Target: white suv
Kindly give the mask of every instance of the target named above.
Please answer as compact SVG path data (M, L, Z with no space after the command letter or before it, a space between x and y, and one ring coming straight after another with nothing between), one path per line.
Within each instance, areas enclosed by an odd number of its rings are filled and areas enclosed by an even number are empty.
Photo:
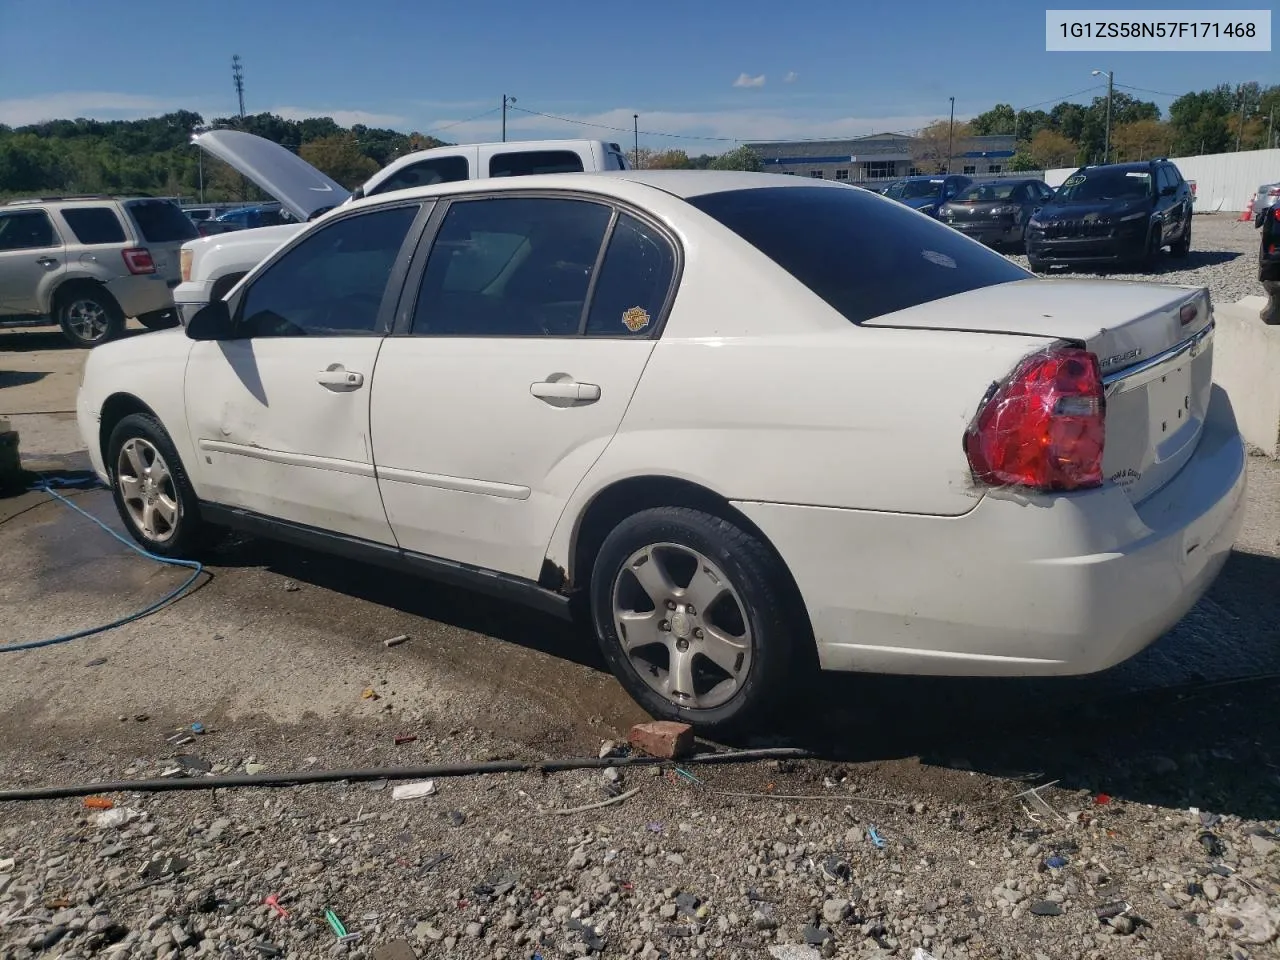
M176 322L172 291L178 283L181 245L199 235L193 223L172 200L141 197L84 196L10 201L0 207L0 326L33 326L57 323L72 344L89 348L121 334L127 317L135 317L147 328L158 329Z
M335 207L362 197L442 183L488 178L629 169L620 145L596 140L551 140L454 145L415 152L393 161L352 193L286 148L263 138L233 130L215 130L193 136L192 142L238 171L269 195L278 199L294 223L216 235L186 244L182 251L182 283L174 293L180 318L185 322L210 301L222 298L253 268L301 229L302 224Z

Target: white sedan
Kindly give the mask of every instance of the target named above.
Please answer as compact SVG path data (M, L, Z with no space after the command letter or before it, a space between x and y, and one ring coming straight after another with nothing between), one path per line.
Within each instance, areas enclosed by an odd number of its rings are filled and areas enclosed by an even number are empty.
M189 555L225 526L414 572L589 621L616 676L650 713L721 732L763 723L819 669L941 675L1052 675L1096 672L1139 652L1179 620L1222 569L1242 520L1246 458L1227 395L1211 383L1213 316L1205 289L1104 281L1042 280L928 217L865 190L770 175L700 172L615 173L464 182L394 193L350 204L311 224L182 329L106 345L89 355L78 402L79 429L130 533L156 554Z

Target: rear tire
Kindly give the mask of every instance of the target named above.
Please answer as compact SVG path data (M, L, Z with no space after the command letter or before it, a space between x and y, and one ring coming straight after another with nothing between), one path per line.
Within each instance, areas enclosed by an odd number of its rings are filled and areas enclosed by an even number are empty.
M201 518L198 500L172 441L160 422L151 415L139 413L123 417L112 430L104 452L114 500L124 525L132 537L148 552L164 557L190 558L210 542L211 529Z
M59 291L55 308L55 317L65 337L77 347L90 348L118 337L124 331L125 319L119 306L110 294L96 285L77 285Z
M1157 225L1151 229L1144 249L1139 260L1140 268L1146 272L1152 272L1158 265L1160 256L1163 246L1163 235L1161 227Z
M1180 259L1185 259L1189 255L1191 247L1191 219L1188 218L1182 238L1175 244L1171 246L1171 255Z
M1038 259L1028 258L1029 269L1034 273L1041 274L1048 272L1048 266L1045 261Z
M757 537L724 518L690 508L660 507L644 510L621 521L606 538L596 557L589 588L592 621L605 660L629 694L655 718L686 722L709 734L741 734L785 707L802 677L814 667L812 634L807 615L781 559Z

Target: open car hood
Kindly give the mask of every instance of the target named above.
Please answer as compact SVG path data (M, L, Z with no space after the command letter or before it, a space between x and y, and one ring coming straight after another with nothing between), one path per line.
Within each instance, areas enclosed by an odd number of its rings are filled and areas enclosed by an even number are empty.
M227 163L269 195L280 201L284 208L301 222L305 222L319 211L342 204L350 197L350 193L338 183L281 145L255 135L233 130L213 130L191 136L192 142L215 157Z

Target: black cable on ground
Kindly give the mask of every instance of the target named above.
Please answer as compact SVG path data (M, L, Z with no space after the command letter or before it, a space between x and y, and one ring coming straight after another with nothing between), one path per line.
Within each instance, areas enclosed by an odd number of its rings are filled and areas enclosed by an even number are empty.
M441 764L418 767L394 767L320 771L171 778L129 781L106 781L96 783L0 790L0 802L58 799L107 793L136 792L144 793L254 787L277 787L345 781L416 780L531 771L547 773L608 767L648 766L673 762L646 756L633 755L625 757L571 758L540 761L496 761L461 764ZM698 754L678 761L682 765L734 764L770 759L807 759L814 756L811 752L796 748L767 748L761 749Z

